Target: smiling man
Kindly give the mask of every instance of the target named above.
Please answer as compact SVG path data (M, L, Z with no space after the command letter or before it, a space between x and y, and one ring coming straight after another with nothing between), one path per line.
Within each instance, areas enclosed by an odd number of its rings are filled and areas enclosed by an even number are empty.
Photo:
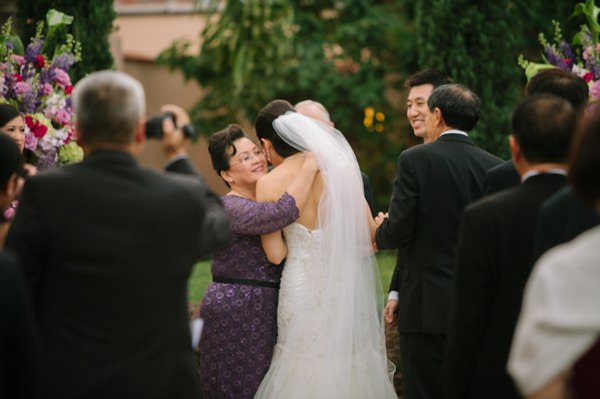
M432 69L426 69L418 72L411 76L405 81L405 85L409 90L406 106L407 117L415 136L424 139L425 143L436 140L426 135L425 118L428 112L427 100L434 89L441 85L453 82L447 75L439 71Z
M404 397L408 399L433 399L443 397L442 388L443 363L447 314L453 275L455 250L461 213L465 206L483 195L485 174L488 169L502 161L476 146L469 140L468 133L479 120L480 99L463 85L447 84L436 88L428 99L428 109L424 120L428 136L435 138L428 144L415 146L400 153L388 215L376 231L376 242L379 249L398 249L398 258L390 286L390 292L384 315L387 324L398 324Z

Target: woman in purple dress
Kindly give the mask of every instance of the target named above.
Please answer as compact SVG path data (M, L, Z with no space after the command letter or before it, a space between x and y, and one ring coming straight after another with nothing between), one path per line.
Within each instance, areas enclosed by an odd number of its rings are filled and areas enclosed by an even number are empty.
M308 198L308 192L317 171L317 166L314 158L307 156L302 167L302 172L275 204L255 202L255 189L257 181L268 172L265 154L246 134L239 125L231 125L212 135L209 142L209 150L214 169L231 189L222 199L226 212L229 216L233 238L229 246L214 253L210 263L213 281L206 290L201 307L201 313L204 323L200 344L200 374L205 399L218 398L252 398L269 367L277 334L277 304L281 267L268 262L262 247L260 235L277 231L295 221Z

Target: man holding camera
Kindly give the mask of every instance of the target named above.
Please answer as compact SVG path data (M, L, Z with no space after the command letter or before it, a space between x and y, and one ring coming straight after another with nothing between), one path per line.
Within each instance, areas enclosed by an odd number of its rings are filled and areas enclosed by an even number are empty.
M28 282L42 341L43 391L47 397L74 398L200 398L195 361L191 345L187 304L187 280L195 262L229 239L229 225L219 200L199 177L176 176L141 168L135 159L146 139L144 120L145 99L143 88L136 80L121 72L103 71L90 74L75 86L73 97L77 121L78 139L87 155L82 163L51 170L28 179L22 194L19 208L7 240L7 246L18 253ZM172 133L173 124L162 121L165 135Z

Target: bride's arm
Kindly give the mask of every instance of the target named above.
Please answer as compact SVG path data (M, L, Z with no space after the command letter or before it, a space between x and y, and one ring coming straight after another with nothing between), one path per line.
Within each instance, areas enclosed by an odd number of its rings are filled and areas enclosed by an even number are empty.
M262 235L261 238L262 245L268 260L275 265L280 265L287 255L287 247L283 238L281 231L278 231L273 233ZM265 176L257 182L256 191L256 199L260 202L270 202L276 200L273 195L276 191L271 179L269 179L269 176Z
M375 221L372 216L371 210L366 200L365 201L365 210L367 218L369 229L370 238L372 243L375 243L375 239L377 226L375 223Z
M287 255L287 246L283 238L281 231L261 236L261 240L263 248L267 256L267 259L272 263L276 265L281 264Z

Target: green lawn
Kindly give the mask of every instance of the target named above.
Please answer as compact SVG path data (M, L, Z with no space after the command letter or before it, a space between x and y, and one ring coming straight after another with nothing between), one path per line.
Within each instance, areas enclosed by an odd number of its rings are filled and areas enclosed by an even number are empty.
M189 301L193 303L200 303L204 293L211 280L210 267L209 261L203 261L196 264L189 282ZM386 293L392 276L395 264L396 251L382 251L376 255L380 271L382 282L383 291Z

